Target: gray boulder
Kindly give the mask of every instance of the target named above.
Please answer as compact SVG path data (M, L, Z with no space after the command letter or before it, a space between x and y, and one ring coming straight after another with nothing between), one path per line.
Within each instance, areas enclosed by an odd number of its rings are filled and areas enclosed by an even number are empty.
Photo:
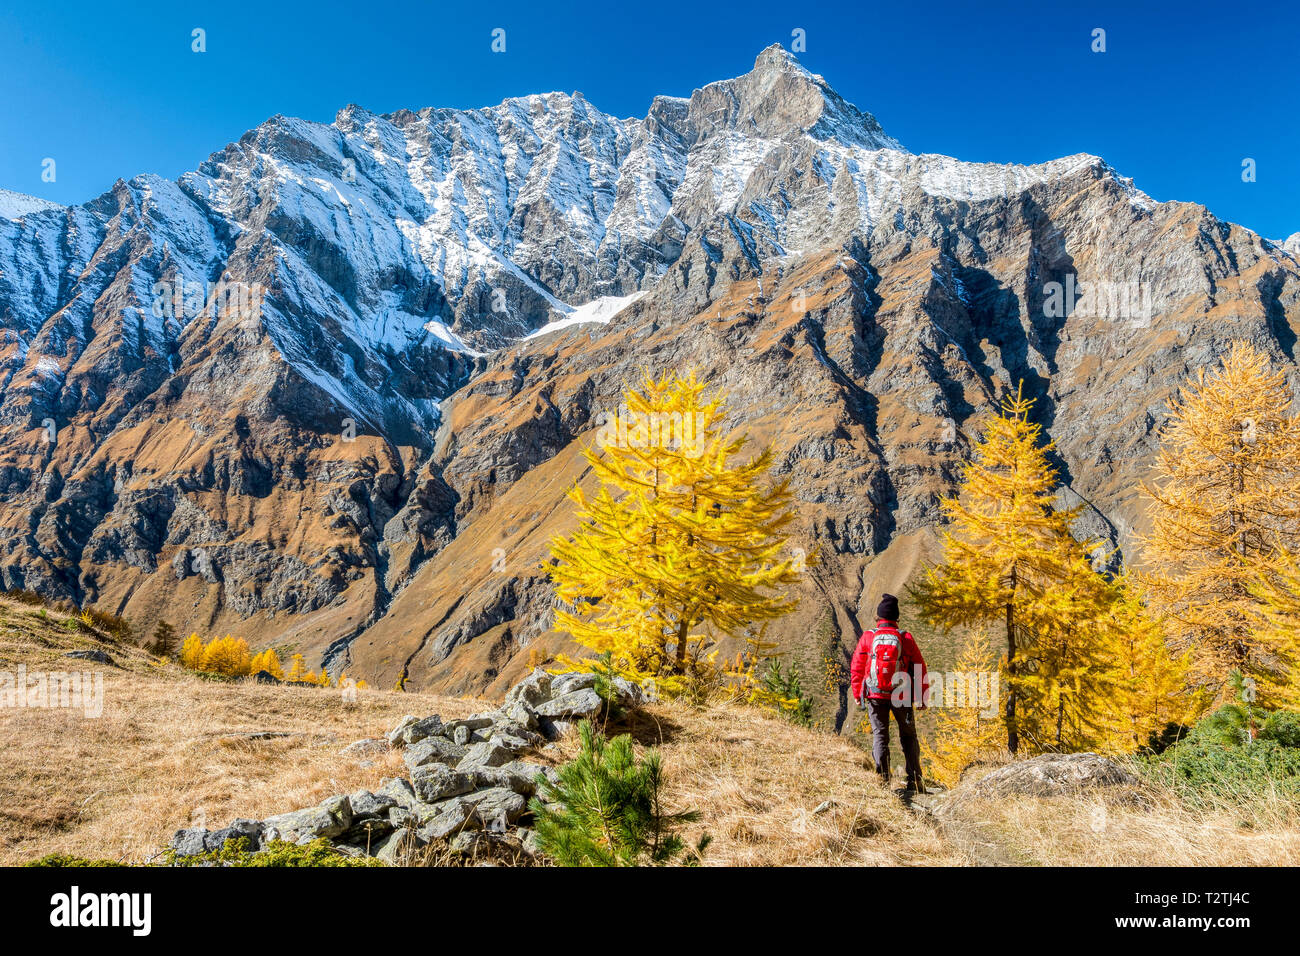
M640 706L646 702L646 695L642 687L623 678L617 677L611 681L611 687L614 695L621 704L628 707Z
M104 651L97 649L91 650L77 650L65 652L64 656L69 658L85 660L109 665L116 666L114 660Z
M505 698L505 709L516 702L521 703L531 709L551 698L552 676L540 668L536 668L526 677L507 691Z
M550 699L561 697L576 691L594 688L597 679L595 674L579 672L562 674L553 678L550 688Z
M962 789L970 796L993 798L1015 795L1046 797L1074 794L1086 790L1110 788L1135 788L1141 785L1139 779L1114 761L1093 753L1048 754L1013 762L994 771Z
M396 777L384 780L379 790L375 792L375 797L393 800L393 805L411 810L420 802L410 782L404 778Z
M603 706L603 701L595 691L589 688L580 688L552 699L535 708L535 712L539 717L562 718L575 718L592 717L599 713Z
M264 822L263 840L281 840L303 844L322 837L331 839L345 833L352 824L352 812L348 796L340 795L325 800L319 806L268 817Z
M371 850L378 845L383 838L393 831L394 826L387 818L372 818L361 821L354 821L346 836L347 840L357 845Z
M513 761L498 767L485 767L474 770L478 786L501 787L508 788L526 797L534 795L537 788L536 780L539 773L553 779L556 771L543 765L524 761Z
M209 831L201 828L188 828L176 831L170 841L170 847L178 856L195 856L206 851L206 839Z
M242 818L233 821L228 827L208 833L205 842L205 848L210 851L222 849L227 842L242 838L247 840L246 850L255 852L261 849L261 839L264 826L261 821Z
M463 802L464 797L442 802L437 811L424 820L416 832L416 838L422 843L445 840L473 823L471 816L472 806Z
M547 717L539 719L539 729L548 740L555 741L571 733L577 726L577 721Z
M492 741L475 744L467 750L456 766L458 771L472 771L486 767L498 767L507 763L513 759L512 751Z
M472 802L473 816L481 826L503 829L505 825L515 822L523 815L527 808L527 802L524 796L508 788L502 787L495 787L477 792L463 799Z
M400 806L395 806L389 810L388 819L395 829L406 828L415 828L418 824L418 819L416 814L409 808Z
M391 730L387 736L390 746L395 748L404 745L403 736L407 729L411 727L419 721L418 717L409 714L403 716L397 725Z
M391 746L386 738L365 738L354 742L340 749L340 755L357 758L362 758L380 755L389 751Z
M496 718L489 714L480 714L465 718L459 719L446 723L442 732L444 736L450 736L456 730L463 728L471 732L488 728L492 726Z
M442 764L434 764L419 766L412 773L412 783L416 793L424 803L433 803L467 793L474 789L476 783L474 774L453 770Z
M519 838L522 851L531 856L537 856L541 855L542 850L535 830L531 828L519 828L516 832L516 836Z
M391 865L397 865L404 861L408 854L414 851L419 844L412 830L401 828L395 830L381 841L374 853L375 857Z
M412 769L432 763L456 764L467 754L467 748L441 736L429 736L407 748L404 759L408 768Z
M541 735L526 732L527 736L521 736L513 732L502 730L496 730L487 742L515 754L528 749L543 740Z
M372 793L363 789L351 794L349 799L354 819L358 820L381 817L398 802L395 796L387 793Z
M537 718L531 707L522 700L509 701L502 707L500 714L504 721L517 725L527 730L535 730L537 726Z
M409 746L430 737L441 733L443 727L441 719L438 715L431 715L420 719L405 728L401 735L401 739L404 744Z

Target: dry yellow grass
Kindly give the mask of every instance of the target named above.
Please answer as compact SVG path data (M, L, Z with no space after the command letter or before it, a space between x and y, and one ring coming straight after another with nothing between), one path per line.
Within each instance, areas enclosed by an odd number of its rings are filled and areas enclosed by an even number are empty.
M1156 794L1156 804L1149 808L1120 804L1094 796L1042 799L1023 797L1012 800L970 800L963 803L960 812L944 816L943 838L971 861L991 865L1118 866L1293 866L1300 863L1300 836L1286 807L1253 807L1249 820L1242 811L1223 808L1192 812L1167 795Z
M845 739L803 728L743 705L659 706L638 713L632 726L608 728L611 733L630 731L641 749L656 745L663 756L668 810L701 810L704 819L690 832L691 844L704 831L714 839L705 856L705 865L756 866L817 865L957 865L966 861L943 843L923 818L904 807L898 796L878 784L868 756ZM567 756L576 751L576 740L564 742ZM817 809L828 801L833 805L818 814Z
M338 751L357 739L385 734L406 713L462 717L486 708L482 701L362 689L350 703L340 691L203 680L174 666L159 667L139 650L108 645L48 624L32 608L0 603L0 670L94 671L103 674L103 711L100 717L85 717L80 710L0 708L0 863L13 865L54 851L138 863L156 853L176 829L202 821L215 829L238 817L258 818L311 805L333 794L374 787L404 769L398 752L371 759L370 767ZM93 647L105 648L121 668L67 659L64 650ZM228 736L261 731L290 735L263 739ZM48 619L61 622L64 616L50 611Z
M207 681L131 648L107 645L64 625L67 616L0 601L0 671L91 671L103 674L103 715L91 718L74 709L0 708L0 864L20 863L54 852L140 863L151 858L180 826L220 827L237 817L257 818L314 804L333 794L373 788L404 769L399 752L361 759L339 755L340 748L361 738L382 736L406 713L463 717L490 706L483 701L363 689L351 703L340 691ZM609 732L631 731L641 751L655 745L663 755L668 810L699 809L704 817L688 836L712 835L705 865L1294 865L1300 862L1300 836L1288 807L1254 807L1247 821L1234 805L1193 813L1168 795L1156 794L1150 810L1088 798L963 801L960 810L934 817L923 809L911 809L877 783L868 756L847 739L809 730L740 705L654 705ZM121 667L69 660L66 650L106 648ZM569 737L550 758L563 759L576 751L577 740ZM255 739L243 735L265 731L285 735Z

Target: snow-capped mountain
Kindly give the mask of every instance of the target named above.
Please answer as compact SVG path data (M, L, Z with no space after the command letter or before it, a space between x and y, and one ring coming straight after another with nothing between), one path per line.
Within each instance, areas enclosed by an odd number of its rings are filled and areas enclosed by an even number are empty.
M59 204L36 197L0 188L0 218L17 219L34 212L57 210L63 208Z
M0 583L98 604L137 620L278 637L381 676L499 671L546 616L534 572L538 538L517 549L529 559L506 575L481 570L482 558L521 527L544 528L572 475L579 437L636 367L671 361L709 369L744 402L736 414L786 451L808 506L807 539L862 562L936 520L936 497L950 488L962 441L937 442L928 427L960 431L1014 378L1038 388L1074 490L1096 503L1095 526L1118 540L1132 521L1131 464L1149 452L1165 379L1215 354L1231 331L1265 343L1284 362L1295 360L1297 253L1185 204L1156 204L1096 156L1078 155L1032 166L981 164L910 152L777 45L760 53L752 72L678 97L656 97L643 119L605 115L578 93L529 95L477 110L424 109L380 116L349 105L328 125L276 115L177 180L141 175L78 207L0 200ZM1142 315L1086 327L1086 309L1048 310L1051 287L1076 280L1138 293ZM1098 415L1117 419L1108 434L1087 426Z

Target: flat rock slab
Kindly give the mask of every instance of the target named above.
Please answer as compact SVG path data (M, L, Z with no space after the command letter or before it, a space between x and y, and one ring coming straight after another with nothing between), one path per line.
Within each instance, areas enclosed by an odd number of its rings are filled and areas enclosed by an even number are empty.
M1114 761L1093 753L1075 754L1050 754L1017 761L993 771L964 789L969 796L986 798L1016 795L1047 797L1074 794L1084 790L1106 788L1138 787L1142 784L1139 779Z
M599 713L603 705L602 699L594 690L587 688L572 691L552 699L534 708L537 717L588 717Z
M433 763L456 764L466 755L468 748L440 736L431 736L420 740L407 748L404 759L408 768L413 769Z
M116 666L115 661L105 652L101 650L75 650L64 653L64 656L69 658L85 660L109 665Z

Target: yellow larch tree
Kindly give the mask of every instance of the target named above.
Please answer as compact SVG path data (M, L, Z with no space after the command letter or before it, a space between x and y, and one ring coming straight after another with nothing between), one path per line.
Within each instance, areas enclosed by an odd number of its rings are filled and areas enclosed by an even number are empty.
M193 670L201 669L204 647L204 643L197 633L191 633L183 643L180 656L180 661L183 667Z
M1095 544L1076 541L1070 530L1079 510L1056 508L1058 478L1047 457L1053 446L1042 443L1041 428L1029 419L1033 403L1019 391L1003 400L1000 414L988 423L963 474L959 494L941 505L949 523L943 535L943 563L927 568L920 581L910 589L924 619L942 628L997 628L1005 654L1002 660L1004 704L1003 721L1008 751L1015 754L1025 739L1036 749L1067 745L1085 737L1112 669L1105 648L1095 646L1095 631L1086 625L1104 612L1112 598L1106 580L1092 569L1088 556Z
M784 482L769 482L770 449L739 461L746 439L722 431L723 399L709 395L693 372L685 376L670 372L656 379L647 375L638 388L627 388L619 413L603 423L596 444L584 453L601 487L590 497L577 485L570 492L581 524L571 538L553 538L550 574L557 588L555 627L598 655L608 654L614 670L634 680L654 679L660 692L678 694L708 673L713 678L726 669L701 652L726 635L738 637L790 611L796 604L788 589L798 581L803 559L788 552L784 531L793 519L790 494ZM585 667L582 662L563 658L564 666Z
M922 739L922 749L932 777L949 788L957 783L965 769L983 757L994 756L1005 749L1005 725L1002 713L996 709L996 700L985 699L992 688L1000 687L999 660L990 643L986 628L975 628L967 637L957 663L930 701L930 707L937 714L934 733Z
M204 647L200 669L207 672L232 676L243 676L248 674L251 659L248 645L245 639L227 636L215 639Z
M1260 594L1278 586L1282 567L1274 560L1283 550L1300 551L1300 419L1293 414L1294 396L1282 372L1270 369L1268 357L1247 343L1237 342L1218 369L1208 374L1204 368L1170 403L1170 421L1163 428L1152 481L1142 485L1150 500L1151 527L1144 539L1142 579L1153 607L1167 619L1176 648L1190 650L1194 681L1223 699L1229 688L1230 672L1237 668L1260 686L1260 704L1281 703L1282 688L1296 679L1277 667L1287 656L1285 633L1256 627L1264 602Z
M1257 699L1272 706L1300 710L1300 554L1280 545L1261 565L1251 589L1260 602L1251 612L1253 630L1259 647L1263 650L1256 662Z
M286 682L294 683L301 682L314 682L314 676L306 668L304 659L302 653L294 653L290 659L290 668L285 678Z
M252 657L249 667L249 674L256 674L263 671L280 680L285 679L281 663L274 649L269 648Z

